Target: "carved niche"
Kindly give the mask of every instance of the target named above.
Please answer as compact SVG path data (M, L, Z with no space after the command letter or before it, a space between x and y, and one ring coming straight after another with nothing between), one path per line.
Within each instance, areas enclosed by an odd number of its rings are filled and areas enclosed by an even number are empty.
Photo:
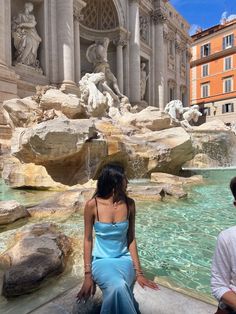
M119 24L118 15L114 4L113 1L109 0L87 0L86 3L87 3L86 7L82 9L81 14L83 15L83 19L81 23L85 26L91 29L102 30L106 30L113 29L119 26Z

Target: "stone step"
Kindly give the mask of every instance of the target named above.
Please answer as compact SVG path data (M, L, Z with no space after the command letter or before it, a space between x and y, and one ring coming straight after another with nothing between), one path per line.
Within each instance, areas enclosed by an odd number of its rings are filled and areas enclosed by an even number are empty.
M6 125L1 125L0 123L0 141L1 139L6 140L10 140L12 136L12 131L10 127Z

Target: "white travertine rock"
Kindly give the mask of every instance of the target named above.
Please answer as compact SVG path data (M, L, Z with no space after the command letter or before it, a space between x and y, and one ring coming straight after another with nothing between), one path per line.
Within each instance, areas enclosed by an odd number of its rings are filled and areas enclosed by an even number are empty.
M197 127L193 127L194 130L197 131L230 131L230 128L226 126L224 122L222 120L218 119L214 119L214 120L207 122Z
M64 158L77 153L83 149L83 146L86 140L93 136L95 129L92 121L87 119L79 120L70 120L64 117L59 117L59 118L41 123L31 128L25 129L18 129L13 133L12 144L12 154L23 162L32 162L41 164L47 161L53 161Z
M43 110L48 110L53 109L59 111L61 111L64 115L70 119L75 119L86 118L87 116L87 111L84 105L80 100L78 97L71 95L66 94L61 91L57 89L48 89L45 94L43 94L40 100L40 108Z
M179 128L172 128L165 130L132 135L128 139L127 137L123 140L126 150L129 154L128 171L131 177L138 177L136 178L149 177L154 172L163 172L177 174L185 162L193 158L193 149L191 140L189 134L181 127Z
M130 113L128 113L120 118L119 121L122 125L131 125L135 126L139 128L144 128L148 129L152 131L157 131L170 128L170 119L167 115L163 115L158 108L150 106L139 112L134 114Z
M47 121L34 126L33 128L23 129L17 128L13 134L12 143L12 154L23 163L33 163L44 166L52 179L65 185L74 185L80 183L84 183L94 176L97 168L107 155L107 144L105 140L99 139L92 119L71 120L61 117L53 120Z
M17 127L29 127L35 124L37 120L39 113L41 114L41 111L38 104L30 97L27 97L23 99L14 99L8 100L3 103L3 114L5 118L7 124L13 129Z

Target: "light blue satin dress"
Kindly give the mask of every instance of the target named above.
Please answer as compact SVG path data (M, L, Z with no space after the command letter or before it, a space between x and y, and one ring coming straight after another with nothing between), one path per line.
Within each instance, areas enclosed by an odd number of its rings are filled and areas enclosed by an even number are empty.
M124 221L115 223L106 223L98 221L94 222L94 228L96 237L93 252L92 270L93 278L102 291L103 295L103 302L100 314L137 314L134 303L134 299L132 289L135 277L135 273L131 257L127 247L127 234L129 223L128 219Z

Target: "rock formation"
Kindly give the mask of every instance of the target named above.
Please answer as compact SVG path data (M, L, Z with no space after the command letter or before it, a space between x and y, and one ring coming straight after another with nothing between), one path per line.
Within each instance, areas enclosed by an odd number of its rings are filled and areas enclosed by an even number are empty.
M4 275L2 292L4 296L9 297L17 296L31 292L37 289L50 277L60 274L65 268L67 258L71 251L71 244L70 239L58 231L55 225L47 223L42 223L29 226L16 234L15 239L16 244L0 256L0 264L6 268Z
M27 211L24 206L15 201L0 201L0 225L3 225L11 223L18 219L27 217L29 215Z

